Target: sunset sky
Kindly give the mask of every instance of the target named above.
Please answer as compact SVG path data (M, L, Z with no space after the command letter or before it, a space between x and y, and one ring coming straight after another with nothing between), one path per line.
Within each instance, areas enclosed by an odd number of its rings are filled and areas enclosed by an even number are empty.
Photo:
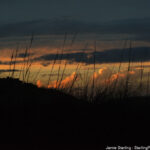
M33 78L35 78L38 71L40 70L40 74L37 78L39 86L46 83L48 79L52 65L58 52L58 57L53 72L52 79L52 84L54 84L58 75L59 64L62 58L61 71L62 74L66 60L67 62L67 68L63 78L63 83L71 79L77 74L76 69L78 64L81 64L80 73L83 74L85 69L92 68L94 56L96 65L95 77L99 76L99 69L111 70L114 66L115 70L112 75L114 79L119 62L127 63L129 60L129 52L130 40L132 43L132 52L131 56L134 74L138 72L136 68L141 68L141 62L144 62L142 67L145 67L146 74L148 72L150 56L150 8L149 10L150 0L128 0L124 1L118 0L62 0L28 0L24 1L18 0L0 0L0 16L1 20L0 25L0 76L7 76L10 71L10 60L13 50L19 49L17 54L16 63L16 77L17 77L24 60L24 55L26 47L30 47L30 43L33 33L33 42L29 52L30 58L33 62L32 67L32 75L31 82L33 82ZM122 69L122 74L118 75L122 78L125 74L124 70L128 69L126 64ZM60 55L63 49L63 57ZM93 69L90 74L93 75ZM96 53L95 50L95 45L96 47Z

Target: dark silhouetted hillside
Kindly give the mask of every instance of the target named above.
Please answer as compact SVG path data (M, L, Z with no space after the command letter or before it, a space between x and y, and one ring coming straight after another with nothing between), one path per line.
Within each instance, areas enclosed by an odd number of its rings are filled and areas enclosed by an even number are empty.
M124 146L145 145L149 145L150 121L150 101L149 97L144 97L130 98L122 100L114 100L114 99L98 104L89 103L84 100L79 100L72 96L59 91L50 89L38 88L35 85L24 83L16 79L7 78L5 79L0 79L0 138L1 136L0 145L0 149L28 149L37 150L52 149L84 150L105 149L106 146L113 146L120 145Z

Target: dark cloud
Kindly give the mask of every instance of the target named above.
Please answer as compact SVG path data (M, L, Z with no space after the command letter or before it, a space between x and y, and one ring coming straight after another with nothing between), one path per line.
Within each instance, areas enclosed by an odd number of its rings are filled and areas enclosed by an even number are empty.
M16 36L20 36L31 35L31 33L34 33L36 37L36 35L40 35L59 34L64 34L65 32L70 33L86 33L105 34L126 34L133 35L133 39L136 40L150 40L150 34L149 36L150 30L150 20L149 18L147 19L130 19L118 21L112 21L104 23L90 23L88 22L71 19L60 19L42 20L30 21L18 23L9 24L0 26L0 37Z
M42 62L41 65L45 67L49 66L50 64L50 62Z
M35 54L33 53L27 54L23 53L19 53L17 57L19 58L23 58L27 57L32 56Z
M1 73L14 72L19 72L20 70L15 69L9 70L11 69L0 69L0 73Z
M125 1L117 0L92 0L94 1L88 0L35 0L5 0L1 0L0 3L0 15L1 21L6 22L13 22L30 20L41 19L46 19L54 17L61 17L65 16L76 17L81 20L90 21L97 21L112 20L116 19L137 18L150 17L150 11L149 7L150 5L150 1L148 0L123 0Z
M149 61L150 59L150 47L135 47L130 50L129 48L123 49L115 49L107 50L100 52L92 53L82 53L84 52L76 53L71 53L63 54L63 56L60 54L58 54L57 60L59 60L63 59L68 60L71 62L77 62L90 63L90 64L94 62L94 54L95 56L95 62L98 63L108 63L123 62L127 62L129 61L129 57L133 62L144 61ZM36 61L51 61L55 59L56 59L56 54L47 54L34 59Z
M58 20L53 19L51 20L40 20L18 23L4 25L0 27L0 36L2 37L9 36L13 36L28 35L34 32L36 36L37 35L41 35L54 34L64 34L65 32L70 33L78 32L81 33L88 33L93 32L98 30L99 26L99 24L86 23L81 21L69 19L70 20L62 19L58 19Z
M93 52L78 52L72 53L58 54L49 54L43 55L39 57L31 58L31 61L34 62L39 61L43 66L47 66L54 60L60 61L61 60L68 60L68 64L69 62L70 64L75 62L80 63L93 64L94 62L94 55L95 57L95 63L111 63L124 62L128 62L130 58L132 62L150 61L150 47L134 47L130 49L129 48L121 49L113 49L101 51ZM12 64L17 63L15 64L24 63L24 61L17 60L15 61L16 62L12 61ZM4 62L0 61L0 64L9 65L10 65L10 61L6 61ZM148 65L147 67L149 67Z
M10 65L11 63L11 65L27 62L25 61L21 61L15 60L17 61L0 61L0 65Z

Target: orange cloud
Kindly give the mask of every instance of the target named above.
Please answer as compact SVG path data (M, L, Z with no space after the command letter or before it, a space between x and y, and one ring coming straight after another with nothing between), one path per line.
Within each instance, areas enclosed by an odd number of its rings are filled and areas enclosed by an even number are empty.
M39 79L37 82L37 86L38 88L42 87L42 83Z
M94 72L91 78L92 79L98 80L98 83L104 84L108 83L106 84L111 84L113 82L118 79L120 80L126 77L128 76L126 75L131 75L129 76L133 77L137 76L137 72L136 70L134 71L132 70L128 72L126 71L121 72L112 74L112 75L109 73L113 72L108 68L105 67L100 69L99 70L98 72Z
M134 71L128 71L130 72L117 73L113 74L109 80L106 81L109 83L111 83L118 79L122 79L126 77L127 77L128 74L132 76L136 74L136 72Z
M74 72L69 76L64 79L65 80L59 81L57 82L56 80L51 82L48 86L48 88L58 88L58 87L62 88L69 87L73 82L73 81L77 79L77 74L78 73Z
M99 75L105 74L103 73L108 69L105 67L100 69L99 70Z
M97 79L99 75L97 72L94 72L92 76L92 79Z
M97 79L101 76L105 74L107 74L108 70L105 66L104 68L99 69L99 71L98 72L94 72L92 76L92 79Z
M134 75L135 73L135 71L129 71L130 76L131 75Z
M113 74L109 80L110 83L114 81L118 78L125 78L126 75L123 73L115 73L117 74Z

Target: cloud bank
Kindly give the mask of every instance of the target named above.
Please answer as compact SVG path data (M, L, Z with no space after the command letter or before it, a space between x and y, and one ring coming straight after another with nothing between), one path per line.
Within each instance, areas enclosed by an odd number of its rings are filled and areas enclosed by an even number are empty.
M65 32L70 33L87 33L106 34L124 34L135 35L134 39L137 40L149 40L150 38L150 34L149 36L150 30L150 20L149 18L145 19L130 19L114 21L104 22L106 23L93 22L89 22L73 19L67 19L61 18L63 19L58 18L60 19L47 19L39 20L27 21L16 23L1 25L0 28L0 37L18 36L22 36L29 35L32 33L35 33L35 35L40 35L59 34L64 34Z
M78 62L90 64L94 63L94 54L95 56L95 62L98 63L111 63L124 62L128 62L130 57L132 62L145 61L149 61L150 59L150 47L133 47L135 48L131 48L131 51L129 48L121 49L113 49L102 51L97 51L95 54L94 52L88 53L81 52L73 53L69 53L63 54L63 56L60 54L58 54L57 60L58 60L62 59L67 60L71 63L72 62ZM47 55L43 55L34 59L34 61L51 61L55 59L56 58L56 54L45 54Z

